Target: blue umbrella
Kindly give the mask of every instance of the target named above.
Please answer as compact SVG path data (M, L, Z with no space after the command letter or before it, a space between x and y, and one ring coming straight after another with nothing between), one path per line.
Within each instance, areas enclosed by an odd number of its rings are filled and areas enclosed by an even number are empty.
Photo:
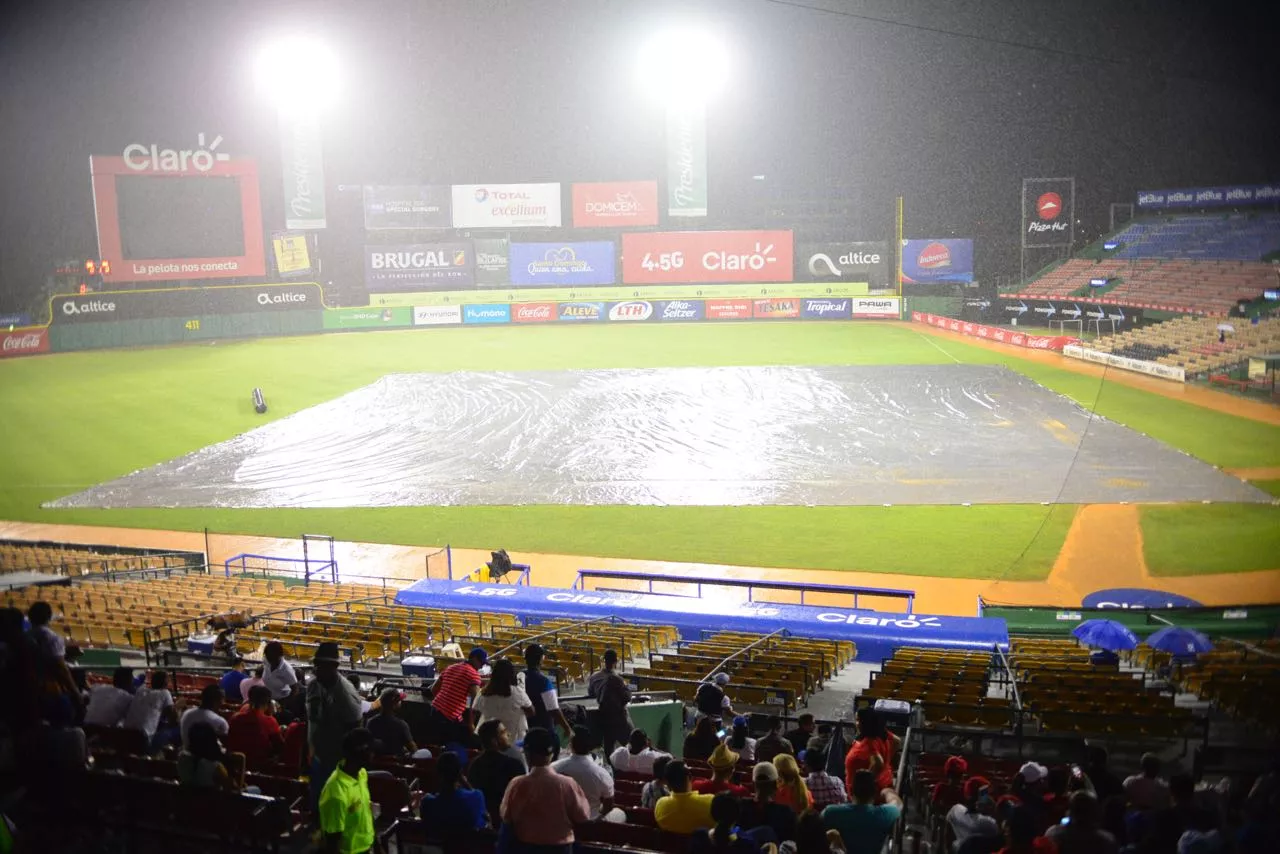
M1213 645L1207 636L1197 631L1176 626L1168 626L1153 633L1147 639L1147 644L1154 649L1172 653L1176 655L1190 655L1209 651L1213 649Z
M1138 638L1131 630L1117 621L1104 619L1091 619L1081 623L1073 629L1072 634L1086 645L1111 651L1122 650L1133 650L1138 644Z

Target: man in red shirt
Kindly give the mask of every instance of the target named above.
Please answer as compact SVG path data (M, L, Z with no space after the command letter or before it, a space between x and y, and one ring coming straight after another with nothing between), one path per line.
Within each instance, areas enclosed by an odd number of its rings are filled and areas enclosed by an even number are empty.
M750 794L746 788L733 784L731 780L739 759L739 754L729 749L726 744L720 743L708 758L708 765L712 768L713 776L695 781L692 786L694 793L715 795L726 791L740 797L746 797Z
M272 702L270 689L258 684L249 690L248 707L238 712L231 718L226 742L228 751L244 753L246 769L250 771L258 771L282 749L284 741L277 720L270 714Z
M468 744L472 739L476 723L471 718L471 707L480 690L482 683L481 670L487 662L487 654L484 649L477 647L471 650L466 661L453 664L444 670L433 686L433 699L431 707L431 730L440 745L454 743Z

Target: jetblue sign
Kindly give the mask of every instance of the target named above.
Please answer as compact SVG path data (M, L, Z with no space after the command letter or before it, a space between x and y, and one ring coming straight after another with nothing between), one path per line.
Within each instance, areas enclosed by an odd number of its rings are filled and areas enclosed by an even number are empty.
M1259 185L1227 185L1223 186L1139 191L1137 195L1137 208L1142 209L1230 207L1263 204L1274 204L1280 201L1280 183Z

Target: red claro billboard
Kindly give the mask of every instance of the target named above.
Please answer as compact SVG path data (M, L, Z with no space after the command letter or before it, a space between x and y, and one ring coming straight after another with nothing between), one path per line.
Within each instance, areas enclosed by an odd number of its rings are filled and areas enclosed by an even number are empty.
M572 184L572 223L575 228L653 226L658 224L658 190L656 181L629 181L631 182L578 183Z
M644 284L793 282L793 238L791 230L766 231L706 231L627 233L622 234L623 282L629 284Z

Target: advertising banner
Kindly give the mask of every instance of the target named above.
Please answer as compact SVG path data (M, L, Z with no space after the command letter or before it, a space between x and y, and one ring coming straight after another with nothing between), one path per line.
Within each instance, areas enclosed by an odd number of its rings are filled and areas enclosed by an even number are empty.
M654 319L654 304L648 301L638 300L610 303L608 309L608 319L612 322L642 322Z
M323 306L320 286L314 282L288 284L271 284L161 290L142 290L54 296L51 300L51 322L56 325L75 323L238 314L305 309L321 310Z
M505 238L478 238L473 241L475 257L475 280L478 285L509 285L509 240Z
M667 187L668 215L674 217L707 217L708 211L707 151L705 119L705 104L669 104L666 111Z
M912 321L925 323L938 328L969 336L1031 349L1062 351L1066 348L1079 343L1079 339L1069 336L1046 336L1030 334L1013 329L963 321L927 313L913 311L911 315Z
M550 302L532 303L511 305L511 320L515 323L533 323L550 322L558 319L557 304Z
M803 281L862 281L874 286L882 286L888 283L890 257L887 244L883 242L807 243L796 248L796 279Z
M31 316L25 313L12 313L8 314L0 314L0 328L4 328L31 325Z
M1070 357L1125 370L1180 382L1186 381L1184 368L1130 358L1078 346L1078 341L1062 348L1063 354Z
M391 328L412 326L413 322L413 310L409 307L392 307L384 308L363 307L359 308L325 309L322 319L322 327L327 330Z
M665 322L678 321L700 321L706 318L704 300L663 300L655 303L654 319Z
M969 239L915 239L903 241L902 251L903 283L973 282L973 241Z
M711 299L705 301L706 319L716 320L727 319L751 319L753 315L753 305L751 299Z
M282 149L286 227L292 230L324 229L326 225L326 207L320 130L315 114L302 110L280 112L280 134Z
M572 185L572 225L576 228L619 228L657 225L659 221L658 212L658 190L656 181L630 181L632 182L576 183Z
M471 286L474 282L474 255L471 243L467 241L457 241L448 243L370 246L365 246L365 279L368 292L396 292L444 290Z
M558 319L562 321L580 322L603 321L606 316L606 307L604 302L567 302L558 304Z
M277 274L282 278L309 276L312 272L312 267L306 233L275 232L272 237L273 257Z
M610 241L568 243L511 243L510 248L510 278L513 285L556 287L583 285L606 285L615 283L615 244Z
M1111 321L1118 327L1128 324L1138 324L1146 313L1143 308L1120 304L1116 301L1098 297L1088 301L1069 300L1025 299L1018 297L1011 297L997 304L1002 308L1002 317L1015 318L1021 323L1042 322L1046 325L1062 320L1082 322L1082 328L1089 328L1092 321ZM1173 306L1150 306L1160 310L1175 310Z
M857 297L851 299L851 317L866 319L895 319L899 317L900 309L900 300L896 297Z
M1137 195L1137 208L1142 209L1227 207L1261 204L1274 204L1280 201L1280 183L1258 185L1231 185L1212 187L1139 191Z
M0 358L5 358L49 352L48 327L20 328L15 328L11 330L6 327L0 330Z
M511 306L507 304L486 304L482 305L463 305L462 322L465 324L494 324L511 322Z
M734 282L791 282L793 277L792 231L775 230L771 231L709 231L624 233L622 238L623 282L642 284Z
M757 319L795 319L800 317L800 298L767 298L753 300L753 317Z
M849 298L839 299L822 298L818 299L807 298L801 300L801 308L800 317L807 319L829 319L834 320L851 318L851 302Z
M561 189L558 183L527 184L452 185L452 220L454 228L498 228L561 227Z
M458 305L449 305L447 306L429 306L413 308L413 326L454 325L462 323L462 307Z
M451 191L448 185L367 185L362 188L365 230L450 228L452 222L450 213Z
M1074 236L1075 178L1033 178L1024 179L1022 189L1022 248L1035 248L1071 246Z

